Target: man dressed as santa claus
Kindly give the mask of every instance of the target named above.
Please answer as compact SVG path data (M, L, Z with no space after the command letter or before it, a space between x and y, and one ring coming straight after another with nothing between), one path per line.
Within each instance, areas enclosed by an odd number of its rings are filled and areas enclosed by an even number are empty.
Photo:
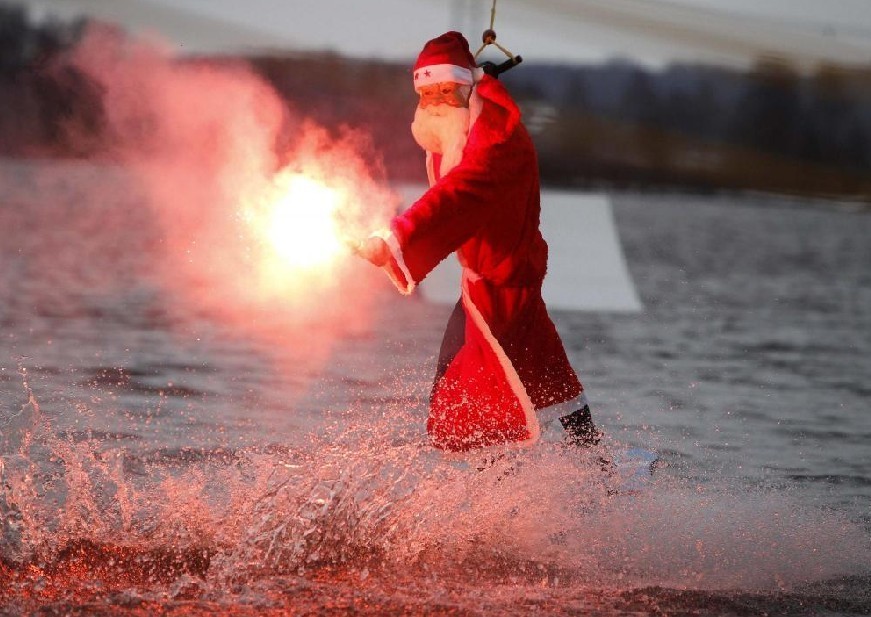
M461 298L448 322L431 397L427 430L435 446L455 452L508 443L531 444L555 426L570 444L589 445L598 443L599 433L592 422L585 392L570 364L542 297L542 284L546 272L548 248L539 230L540 188L536 154L517 107L500 81L477 68L466 39L458 32L448 32L426 43L413 68L414 87L420 98L411 129L415 139L425 151L430 188L414 205L392 220L390 230L377 233L359 244L358 254L385 270L400 292L407 294L441 261L455 251L462 267Z

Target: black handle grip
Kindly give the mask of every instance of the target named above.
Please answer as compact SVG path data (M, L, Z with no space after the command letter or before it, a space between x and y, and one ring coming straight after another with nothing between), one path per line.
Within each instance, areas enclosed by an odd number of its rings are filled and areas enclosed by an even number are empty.
M498 79L499 75L509 70L522 62L522 56L517 55L498 65L492 62L488 61L483 62L479 67L484 71L484 73Z

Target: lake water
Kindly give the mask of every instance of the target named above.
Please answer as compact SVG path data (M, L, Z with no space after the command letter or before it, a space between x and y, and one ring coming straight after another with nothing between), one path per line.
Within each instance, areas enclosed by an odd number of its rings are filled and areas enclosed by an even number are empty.
M641 314L555 312L553 316L607 438L604 452L578 452L551 445L505 458L480 471L431 451L423 435L428 388L449 308L399 296L359 264L349 264L356 285L321 297L317 317L290 315L294 301L241 305L229 315L205 283L175 275L185 266L161 244L161 231L136 184L117 168L79 164L6 163L0 165L0 525L0 614L209 614L598 614L870 614L871 601L871 212L845 204L755 196L612 195L614 213L631 273L645 308ZM654 449L663 459L651 485L636 494L614 494L596 459L630 444Z

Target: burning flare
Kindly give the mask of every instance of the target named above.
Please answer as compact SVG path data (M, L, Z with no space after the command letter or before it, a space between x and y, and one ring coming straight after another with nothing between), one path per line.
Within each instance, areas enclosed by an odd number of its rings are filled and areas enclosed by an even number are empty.
M303 172L287 170L280 172L250 198L241 211L255 246L259 247L255 266L260 272L262 285L274 291L287 290L295 294L333 277L343 254L347 253L343 239L343 215L351 206L347 191Z
M274 250L289 268L309 270L329 264L340 254L343 248L336 215L344 200L340 191L299 173L286 173L276 177L276 188L280 195L272 204L267 219L266 234Z

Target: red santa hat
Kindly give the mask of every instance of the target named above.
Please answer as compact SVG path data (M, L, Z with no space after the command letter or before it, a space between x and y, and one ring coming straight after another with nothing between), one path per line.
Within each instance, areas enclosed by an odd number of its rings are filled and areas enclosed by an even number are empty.
M476 81L475 76L477 72L474 58L470 51L468 42L460 32L450 31L427 42L418 57L413 69L415 89L431 84L443 82L453 82L467 85L471 85Z

